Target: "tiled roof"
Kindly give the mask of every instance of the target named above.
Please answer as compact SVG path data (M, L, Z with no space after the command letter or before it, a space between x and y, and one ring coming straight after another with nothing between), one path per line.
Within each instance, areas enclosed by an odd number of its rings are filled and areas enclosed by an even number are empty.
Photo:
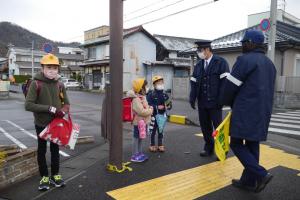
M221 37L214 40L213 40L212 44L212 48L215 49L221 49L226 48L239 47L241 46L241 42L240 42L246 30L260 30L259 25L258 23L258 25L244 29L240 31ZM290 25L280 21L277 21L276 42L282 42L291 41L300 42L300 28L292 25ZM265 44L268 40L269 38L269 30L268 32L264 32L265 38Z
M176 37L172 36L156 35L152 35L169 51L182 51L190 48L196 45L194 43L197 41L201 41L201 39L190 38Z

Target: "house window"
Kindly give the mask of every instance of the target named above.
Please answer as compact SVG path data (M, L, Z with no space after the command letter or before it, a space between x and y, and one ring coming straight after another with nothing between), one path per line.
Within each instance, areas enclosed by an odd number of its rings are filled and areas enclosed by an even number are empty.
M91 59L96 59L96 47L90 47L88 50L88 58Z
M295 76L296 76L300 77L300 58L299 58L297 59L296 60L295 72Z

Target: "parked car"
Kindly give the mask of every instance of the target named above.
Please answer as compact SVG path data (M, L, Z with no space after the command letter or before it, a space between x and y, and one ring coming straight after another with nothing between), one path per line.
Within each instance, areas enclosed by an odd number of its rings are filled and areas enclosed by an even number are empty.
M77 88L81 87L81 84L74 79L62 78L61 79L61 80L64 85L66 89L71 88Z

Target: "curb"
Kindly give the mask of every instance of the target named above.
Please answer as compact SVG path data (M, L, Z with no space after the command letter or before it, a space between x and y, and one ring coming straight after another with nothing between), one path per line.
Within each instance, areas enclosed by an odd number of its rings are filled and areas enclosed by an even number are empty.
M186 125L199 126L199 125L191 120L186 116L180 115L169 115L168 117L168 121L171 123L179 124L184 125Z

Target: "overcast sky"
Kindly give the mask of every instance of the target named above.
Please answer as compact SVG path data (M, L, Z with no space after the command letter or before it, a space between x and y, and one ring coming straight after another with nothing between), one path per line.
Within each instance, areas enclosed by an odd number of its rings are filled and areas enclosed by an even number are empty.
M29 0L0 0L0 21L10 21L52 40L67 42L76 41L83 42L83 31L100 26L109 24L109 0ZM204 39L213 39L242 29L247 27L247 18L249 14L267 11L270 9L270 4L271 0L219 0L218 2L202 6L143 26L152 34L158 34L185 37ZM135 26L203 3L209 2L212 0L126 0L124 3L124 28ZM286 11L300 19L300 0L286 0ZM283 7L283 0L278 0L279 8ZM155 12L154 11L166 6L166 8ZM140 17L138 17L150 12L153 13Z

